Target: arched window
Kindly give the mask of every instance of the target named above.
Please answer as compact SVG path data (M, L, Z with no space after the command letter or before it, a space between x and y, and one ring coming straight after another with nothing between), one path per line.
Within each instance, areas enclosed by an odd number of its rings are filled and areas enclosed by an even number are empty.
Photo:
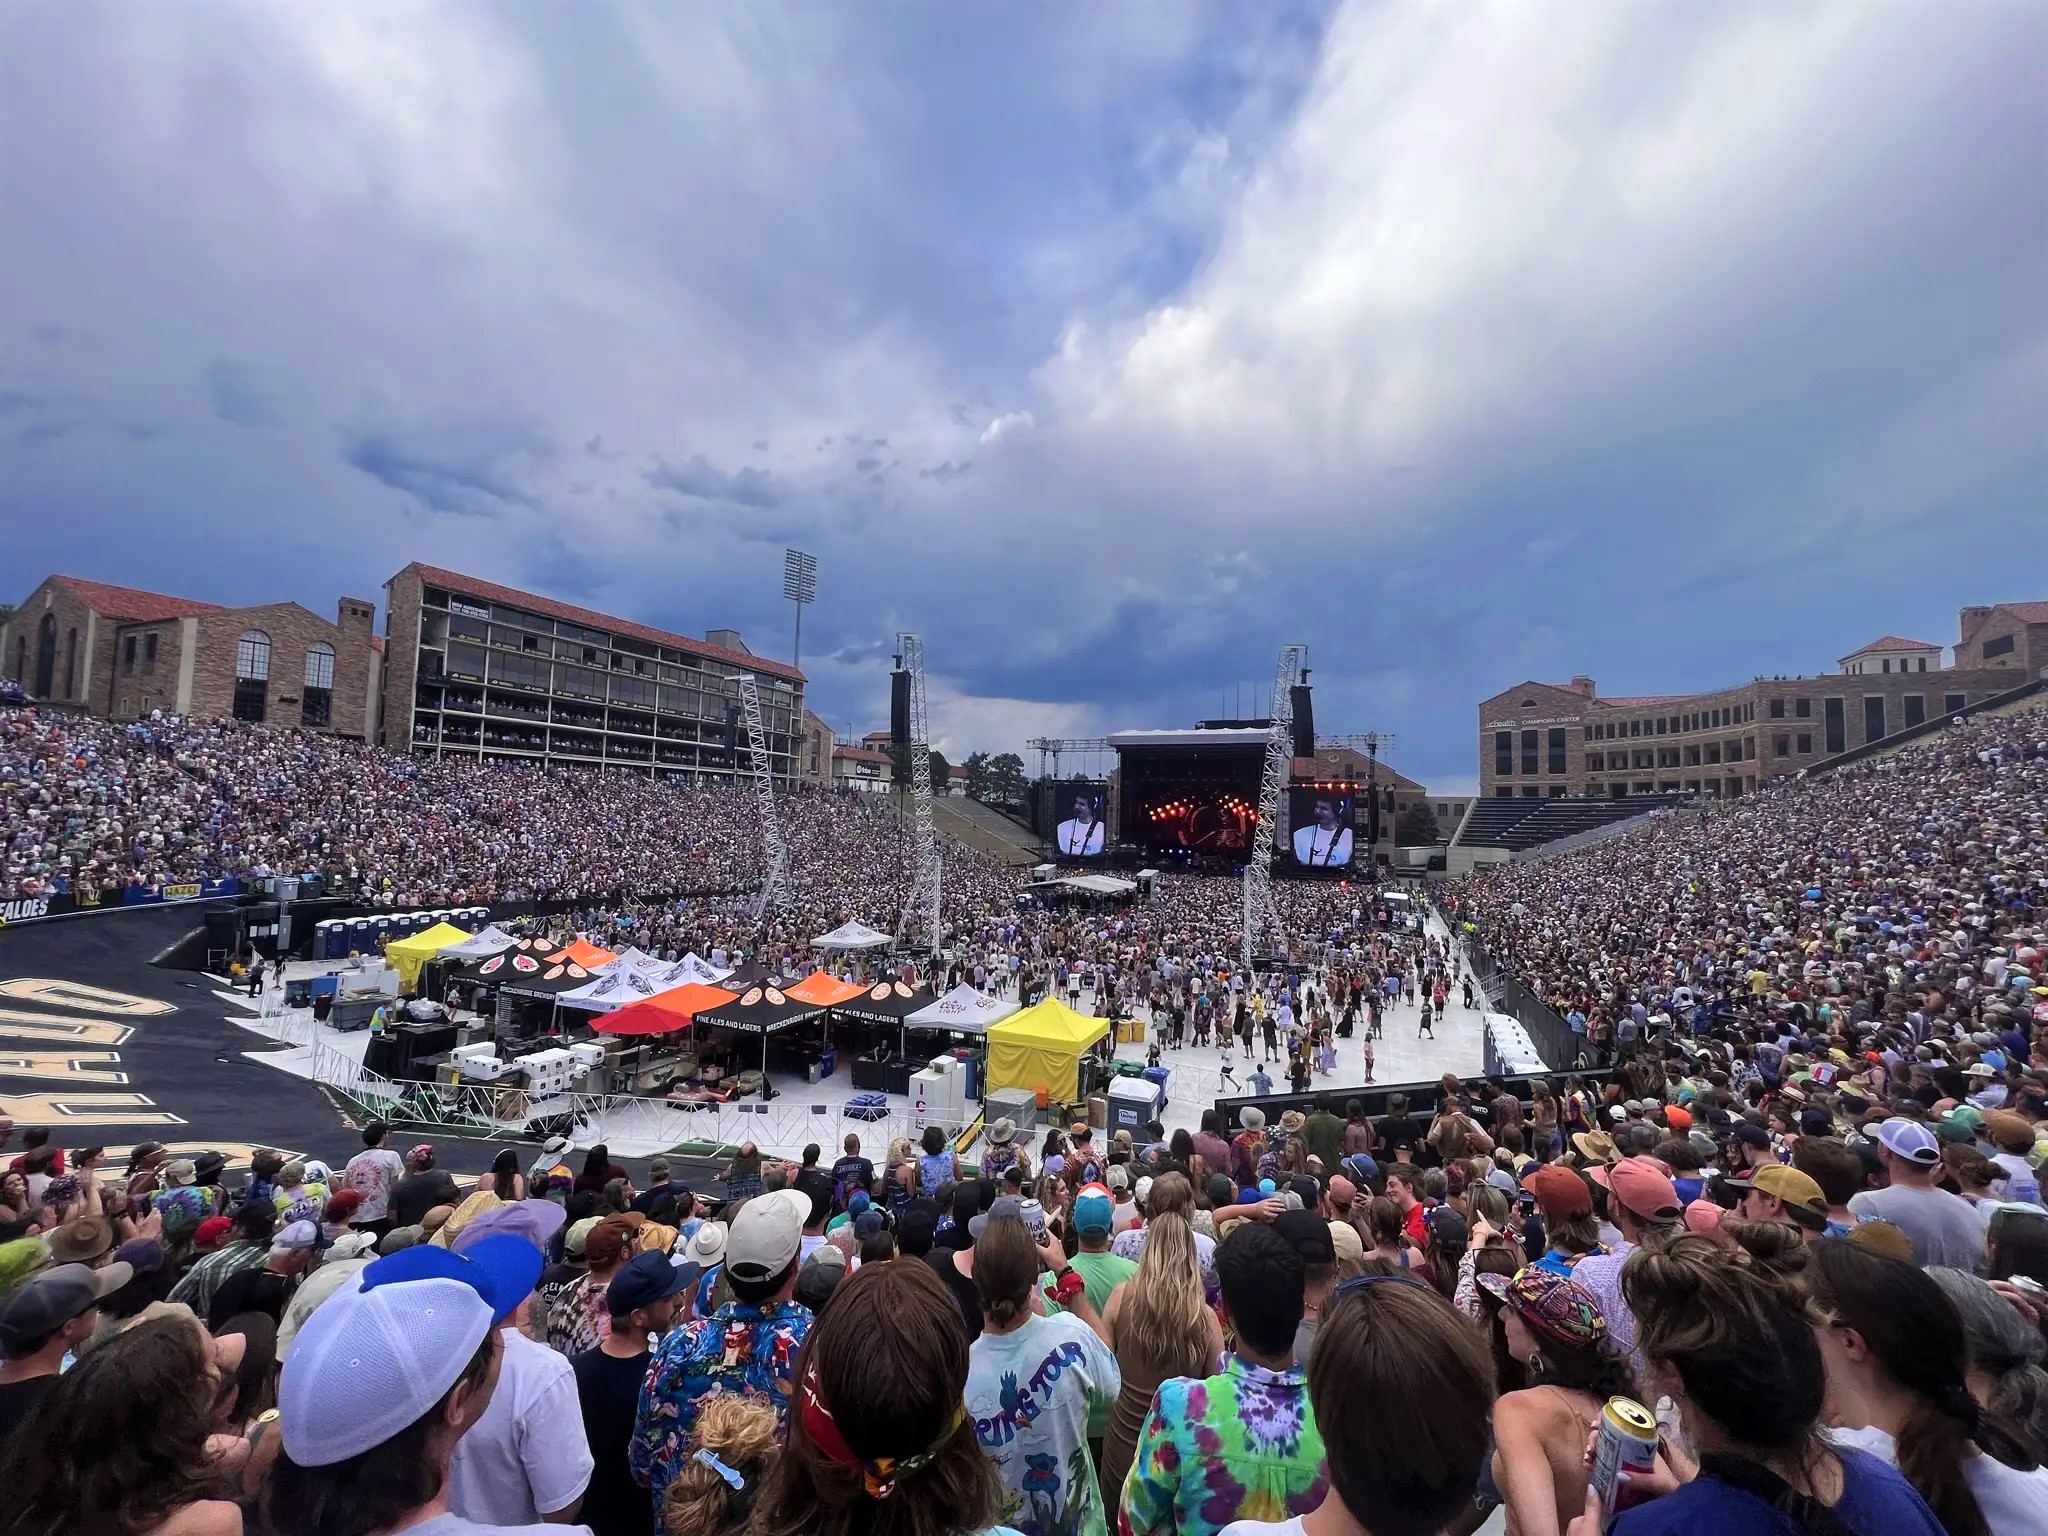
M65 673L63 696L67 699L74 697L76 691L78 651L78 636L76 627L67 629Z
M301 716L301 724L311 727L325 727L330 724L335 652L332 647L324 643L316 643L306 651Z
M257 723L265 720L271 649L269 636L261 630L244 631L238 638L236 650L236 675L233 709L234 719Z

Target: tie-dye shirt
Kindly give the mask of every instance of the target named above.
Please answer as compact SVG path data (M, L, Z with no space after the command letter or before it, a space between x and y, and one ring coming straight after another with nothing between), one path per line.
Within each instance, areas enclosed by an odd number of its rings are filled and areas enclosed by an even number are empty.
M1222 1373L1205 1379L1173 1378L1158 1388L1122 1492L1118 1524L1119 1536L1151 1536L1155 1533L1213 1536L1235 1520L1279 1521L1311 1511L1322 1501L1327 1486L1322 1444L1308 1397L1304 1369L1276 1371L1249 1363L1235 1354L1226 1357Z

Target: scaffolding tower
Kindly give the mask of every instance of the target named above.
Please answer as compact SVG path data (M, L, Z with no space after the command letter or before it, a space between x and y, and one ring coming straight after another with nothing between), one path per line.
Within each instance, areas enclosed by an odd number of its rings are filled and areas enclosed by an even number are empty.
M1254 958L1264 941L1271 954L1285 948L1285 935L1273 892L1272 869L1276 834L1282 818L1292 762L1292 689L1302 678L1307 648L1301 644L1282 647L1276 665L1258 813L1251 857L1243 872L1240 963L1247 976L1254 974Z
M909 676L909 741L907 752L912 804L910 879L895 934L899 946L917 947L920 941L936 956L940 941L941 864L934 825L925 683L921 642L914 634L899 633L899 665Z
M771 767L758 688L754 675L747 673L738 678L749 750L749 773L754 785L764 854L765 874L753 908L753 919L758 925L768 908L786 905L789 900L786 844L782 835L772 782Z

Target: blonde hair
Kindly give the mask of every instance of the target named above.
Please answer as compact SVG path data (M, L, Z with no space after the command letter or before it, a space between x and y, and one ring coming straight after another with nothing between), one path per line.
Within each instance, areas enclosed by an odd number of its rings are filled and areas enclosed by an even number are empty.
M706 1400L698 1416L689 1451L663 1496L663 1519L670 1536L725 1536L742 1527L778 1447L776 1412L765 1399L725 1392ZM745 1489L733 1490L718 1470L695 1458L698 1450L706 1451L743 1476Z
M1205 1358L1210 1333L1196 1246L1188 1217L1173 1209L1153 1217L1146 1225L1144 1244L1135 1276L1127 1283L1117 1318L1115 1343L1120 1353L1127 1345L1138 1358L1169 1376L1207 1376L1212 1363Z

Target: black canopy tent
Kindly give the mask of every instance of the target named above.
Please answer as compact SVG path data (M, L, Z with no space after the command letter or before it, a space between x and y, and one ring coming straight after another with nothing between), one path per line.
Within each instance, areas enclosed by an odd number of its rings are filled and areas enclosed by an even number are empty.
M758 1035L762 1040L761 1071L766 1086L769 1036L819 1018L829 1012L826 1007L786 996L779 987L769 984L748 987L735 1001L695 1014L694 1025L700 1030L706 1026L725 1029L737 1034Z
M935 1003L936 995L929 986L912 987L900 982L882 981L870 986L866 993L834 1006L832 1012L837 1020L874 1027L877 1033L886 1034L889 1043L859 1050L850 1063L855 1088L907 1092L909 1067L905 1064L904 1030L907 1017Z

